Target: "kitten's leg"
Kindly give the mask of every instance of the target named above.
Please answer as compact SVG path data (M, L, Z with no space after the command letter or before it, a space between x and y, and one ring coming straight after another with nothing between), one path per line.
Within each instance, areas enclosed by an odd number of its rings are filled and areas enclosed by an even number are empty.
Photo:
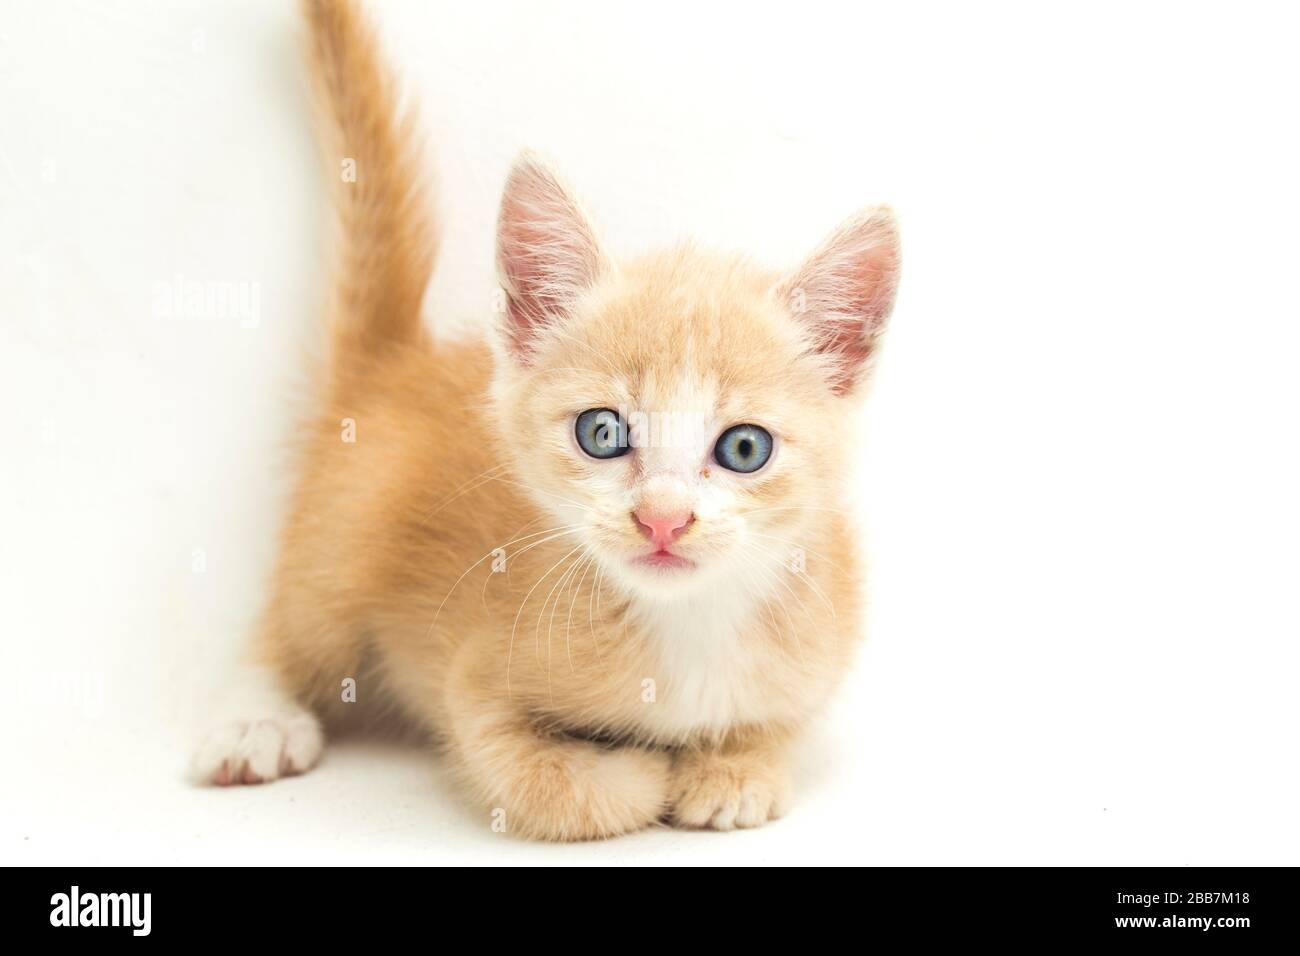
M567 841L604 838L640 829L657 822L667 809L672 759L666 752L629 747L608 747L540 730L521 703L509 701L504 687L485 681L486 673L474 680L472 668L460 661L449 676L446 700L450 756L455 760L458 771L491 811L491 823L510 833L536 839ZM461 654L474 653L474 648L465 648Z
M270 670L262 666L244 665L240 670L211 730L201 743L192 760L191 775L197 783L219 785L256 784L307 771L319 760L325 742L318 718L297 702Z
M672 791L672 821L681 826L726 830L759 826L783 814L787 806L790 792L786 753L787 743L784 738L755 733L741 735L722 744L682 750L674 759Z

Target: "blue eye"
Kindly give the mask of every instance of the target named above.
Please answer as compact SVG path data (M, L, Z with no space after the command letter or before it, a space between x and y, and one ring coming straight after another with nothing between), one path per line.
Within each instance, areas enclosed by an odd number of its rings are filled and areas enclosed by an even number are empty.
M627 425L615 410L605 408L598 408L585 411L578 415L575 425L575 434L578 444L586 454L597 459L611 459L626 454L630 449L627 433Z
M773 447L773 440L771 434L760 426L749 424L739 424L728 429L719 437L714 450L715 458L719 464L730 470L742 473L750 473L758 470L767 462L771 455Z

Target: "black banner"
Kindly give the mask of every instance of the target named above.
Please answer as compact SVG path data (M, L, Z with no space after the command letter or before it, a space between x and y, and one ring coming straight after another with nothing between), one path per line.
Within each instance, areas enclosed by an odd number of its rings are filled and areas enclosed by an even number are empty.
M702 900L726 904L727 933L767 935L774 920L811 930L816 917L863 937L989 941L1085 941L1169 945L1210 943L1231 948L1263 942L1284 944L1296 935L1293 869L1170 868L1166 869L858 869L824 874L814 882L773 872L730 875L722 881L705 873L628 876L616 896L608 880L593 881L575 873L569 890L534 875L468 874L449 884L445 874L406 869L51 869L10 870L4 905L7 929L49 943L66 936L97 944L115 938L130 945L235 936L251 943L405 939L413 930L473 917L475 925L500 926L493 912L519 928L543 913L556 919L625 923L626 932L640 936L647 926L629 911L642 909L659 917L707 925ZM577 910L563 918L557 904Z

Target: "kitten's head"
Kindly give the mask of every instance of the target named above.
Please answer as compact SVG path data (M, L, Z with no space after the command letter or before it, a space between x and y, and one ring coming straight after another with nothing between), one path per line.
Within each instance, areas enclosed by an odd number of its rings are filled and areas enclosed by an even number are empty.
M888 209L867 209L841 226L800 268L785 276L772 275L739 259L683 246L617 265L606 256L576 201L547 168L527 156L516 164L507 182L499 219L497 262L506 297L499 325L495 411L510 440L516 476L551 517L560 540L638 593L668 596L735 579L764 589L775 564L799 560L801 533L839 503L836 488L855 438L849 413L873 360L894 299L899 267L899 238Z

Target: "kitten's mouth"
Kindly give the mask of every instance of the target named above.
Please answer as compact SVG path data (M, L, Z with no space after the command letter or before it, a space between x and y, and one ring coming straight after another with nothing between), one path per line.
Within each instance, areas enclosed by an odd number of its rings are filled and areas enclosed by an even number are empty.
M633 562L645 566L663 569L685 569L694 567L694 562L686 558L667 550L660 550L637 557Z

